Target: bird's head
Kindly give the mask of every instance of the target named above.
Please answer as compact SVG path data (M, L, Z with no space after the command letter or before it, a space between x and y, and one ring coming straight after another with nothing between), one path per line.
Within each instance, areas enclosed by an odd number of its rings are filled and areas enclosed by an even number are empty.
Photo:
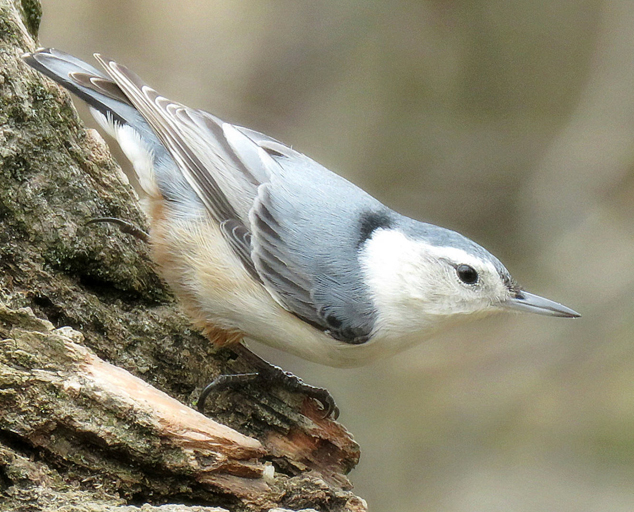
M556 302L525 292L512 277L500 261L479 245L458 233L431 225L416 222L395 228L377 229L366 242L361 253L361 260L368 288L376 307L377 319L376 327L397 334L406 334L415 331L432 331L443 325L454 321L505 310L514 310L561 317L579 317L576 312Z

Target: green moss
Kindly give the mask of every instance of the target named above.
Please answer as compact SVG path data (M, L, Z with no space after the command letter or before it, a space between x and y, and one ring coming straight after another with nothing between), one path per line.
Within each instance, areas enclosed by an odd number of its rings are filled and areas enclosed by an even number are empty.
M24 20L29 33L35 38L37 38L41 21L42 13L42 7L39 0L22 0L21 2L24 15Z
M15 154L7 157L3 160L3 168L8 177L20 183L30 174L30 161L22 155Z

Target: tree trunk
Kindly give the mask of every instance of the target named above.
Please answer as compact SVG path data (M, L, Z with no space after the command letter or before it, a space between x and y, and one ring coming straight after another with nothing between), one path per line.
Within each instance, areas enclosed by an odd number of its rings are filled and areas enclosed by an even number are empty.
M364 501L352 494L345 474L358 463L359 448L341 424L321 418L319 409L308 398L280 390L248 389L217 393L208 407L213 420L189 408L201 387L220 374L250 370L229 349L215 349L209 341L193 331L153 268L146 245L108 225L85 223L95 217L117 217L142 225L146 222L138 209L136 196L99 135L83 128L66 93L31 70L19 58L24 51L33 50L41 9L37 0L0 0L0 432L0 510L129 511L142 510L260 511L278 508L360 512L366 510Z

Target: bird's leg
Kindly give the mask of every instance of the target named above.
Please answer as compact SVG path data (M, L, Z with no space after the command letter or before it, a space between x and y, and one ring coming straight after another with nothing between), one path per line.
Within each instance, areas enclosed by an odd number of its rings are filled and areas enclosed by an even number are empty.
M88 221L86 225L97 223L109 223L117 225L122 232L131 235L144 242L149 242L149 234L143 230L139 227L127 221L118 218L112 217L102 217L100 218L95 218Z
M242 344L231 347L236 353L257 368L257 372L228 375L221 375L204 388L199 398L197 406L199 411L203 412L206 399L211 392L220 390L229 387L237 387L254 383L268 387L275 385L279 385L293 392L302 393L315 400L321 405L325 417L332 417L336 420L339 415L339 410L331 394L326 389L307 384L303 380L291 373L266 361L255 354Z

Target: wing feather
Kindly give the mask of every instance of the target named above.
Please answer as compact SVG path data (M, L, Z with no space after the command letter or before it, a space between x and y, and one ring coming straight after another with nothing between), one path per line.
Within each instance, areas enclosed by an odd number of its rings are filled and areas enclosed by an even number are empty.
M373 309L362 282L354 240L337 237L338 233L328 233L326 221L324 231L320 233L319 218L314 218L309 228L301 218L301 212L286 209L292 204L298 205L282 195L284 190L270 183L261 186L251 215L252 237L252 259L256 269L266 287L279 303L305 321L335 338L350 343L361 343L367 340L371 334L374 322ZM310 205L310 190L306 189L306 205ZM321 240L315 239L314 234L321 233Z
M362 281L354 232L358 211L348 210L348 201L356 196L350 204L376 206L376 200L301 154L271 138L252 130L230 125L207 113L186 107L161 96L125 67L96 56L116 84L145 119L174 159L186 180L219 226L225 238L248 272L262 283L276 301L290 312L337 339L351 343L361 343L370 337L374 321L373 306ZM323 214L340 215L338 221L319 218Z
M108 73L151 126L160 140L168 149L190 185L216 221L220 223L231 218L245 222L257 189L256 181L228 144L222 132L222 122L209 114L203 116L200 112L161 96L153 89L146 85L133 73L123 66L97 56Z
M251 258L251 233L244 225L234 219L229 219L224 221L220 224L221 230L226 239L243 264L245 268L256 281L261 281L260 277L256 270L253 262Z

